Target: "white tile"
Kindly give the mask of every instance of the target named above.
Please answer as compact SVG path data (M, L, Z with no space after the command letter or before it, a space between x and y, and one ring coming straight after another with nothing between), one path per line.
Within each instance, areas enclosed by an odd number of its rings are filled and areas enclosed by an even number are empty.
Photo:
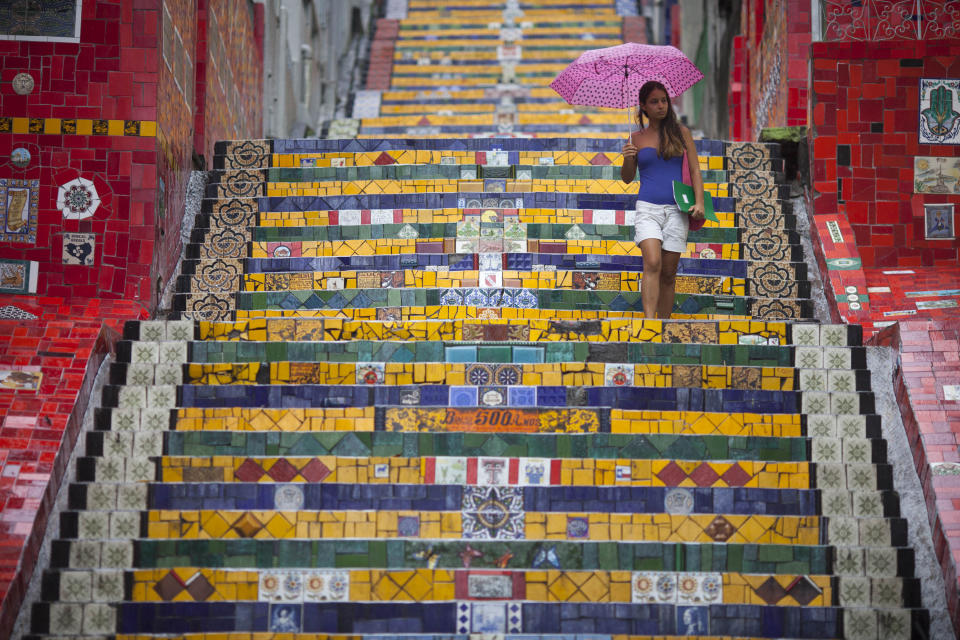
M90 603L83 606L83 632L85 635L94 634L110 634L117 632L116 615L116 611L114 607L110 605L102 603Z
M51 603L49 613L49 632L52 634L71 634L75 635L80 633L82 629L83 617L83 606L78 604Z

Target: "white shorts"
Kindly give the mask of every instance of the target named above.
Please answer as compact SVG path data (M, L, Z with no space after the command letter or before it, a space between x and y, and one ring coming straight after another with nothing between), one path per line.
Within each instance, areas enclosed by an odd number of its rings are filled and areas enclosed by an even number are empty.
M638 245L641 241L653 238L661 240L662 244L662 250L683 253L687 247L687 236L689 228L689 216L681 211L676 205L660 205L638 200L636 204L635 231L635 241Z

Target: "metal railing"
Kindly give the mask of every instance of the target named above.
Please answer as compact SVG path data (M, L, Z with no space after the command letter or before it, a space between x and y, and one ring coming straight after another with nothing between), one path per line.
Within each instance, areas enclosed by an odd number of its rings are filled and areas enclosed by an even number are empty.
M823 41L871 41L939 39L960 37L960 0L814 0L814 38Z

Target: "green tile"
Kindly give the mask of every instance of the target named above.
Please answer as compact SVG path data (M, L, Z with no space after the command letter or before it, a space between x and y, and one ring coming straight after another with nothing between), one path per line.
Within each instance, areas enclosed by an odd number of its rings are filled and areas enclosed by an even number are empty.
M286 361L288 360L287 347L288 343L280 342L269 342L265 344L265 357L267 362L275 362Z
M492 345L488 346L477 346L477 356L480 362L497 363L512 363L512 348L509 346Z

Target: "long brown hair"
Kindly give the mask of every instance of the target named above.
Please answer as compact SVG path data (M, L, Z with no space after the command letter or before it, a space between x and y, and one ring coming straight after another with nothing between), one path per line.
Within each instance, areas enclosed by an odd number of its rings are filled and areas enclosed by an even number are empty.
M637 115L638 123L642 127L644 113L642 108L648 98L653 91L658 89L664 92L667 97L668 107L667 114L662 121L660 130L658 154L664 159L682 156L684 152L684 140L680 124L672 107L672 103L668 92L662 83L655 81L648 81L639 89L639 103Z

